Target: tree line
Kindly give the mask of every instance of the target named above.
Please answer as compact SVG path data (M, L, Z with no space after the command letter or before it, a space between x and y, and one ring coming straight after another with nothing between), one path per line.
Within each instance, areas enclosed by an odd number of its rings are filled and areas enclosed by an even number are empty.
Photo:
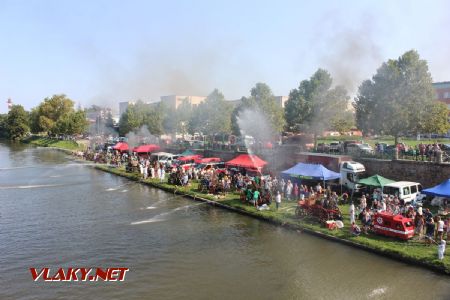
M405 53L397 59L391 59L381 65L371 79L365 80L360 86L353 103L345 87L333 85L333 79L327 70L319 69L308 79L301 81L298 87L291 90L284 109L278 105L269 86L264 83L257 83L250 91L250 96L240 98L239 105L235 106L226 101L222 93L216 89L199 106L191 106L187 100L181 104L177 110L170 110L161 103L151 107L139 102L128 110L120 119L120 133L124 134L143 125L147 125L151 133L158 134L165 132L191 133L200 132L205 134L226 133L240 134L238 118L245 110L252 109L261 113L269 123L274 132L286 131L308 133L316 137L326 130L333 130L342 134L355 127L363 131L363 135L393 135L396 140L401 136L422 133L444 133L449 130L448 110L445 104L435 101L431 75L426 61L420 58L415 49Z
M202 133L207 135L220 133L240 135L239 118L247 111L255 111L255 118L264 117L274 134L284 131L307 133L317 136L327 129L344 133L355 127L363 131L363 135L392 135L397 140L401 136L422 133L446 133L449 129L448 110L445 104L435 101L431 75L426 61L422 59L414 49L405 53L397 59L390 59L382 64L371 78L363 81L352 103L345 87L333 85L333 79L327 70L319 69L308 79L302 80L297 87L291 90L284 109L276 102L276 98L268 85L264 83L257 83L250 91L249 96L242 97L237 105L225 100L224 96L217 88L209 94L205 101L196 106L191 105L186 98L177 109L168 107L161 102L148 105L140 101L130 106L120 119L118 132L122 136L145 125L152 134L157 135L165 133ZM7 115L0 115L0 135L18 139L29 132L46 132L50 134L76 134L86 131L86 112L82 110L75 110L73 101L63 95L56 95L45 99L42 103L28 113L19 105L15 105ZM110 115L106 123L112 126L112 119ZM258 130L257 121L253 126Z
M23 106L19 105L13 105L8 113L0 116L0 137L9 138L14 140L22 138L30 133L45 133L51 136L58 135L68 135L81 134L86 131L88 124L85 110L76 110L74 107L74 102L65 95L61 94L45 98L40 104L29 112L25 110Z

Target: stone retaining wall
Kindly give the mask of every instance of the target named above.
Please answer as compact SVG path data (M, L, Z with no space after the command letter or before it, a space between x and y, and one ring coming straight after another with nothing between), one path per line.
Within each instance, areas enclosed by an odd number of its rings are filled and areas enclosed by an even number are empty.
M450 164L446 163L436 163L419 161L401 160L390 160L368 159L361 158L356 160L362 163L366 168L368 174L371 175L378 174L389 179L396 180L420 182L424 188L432 187L450 178Z

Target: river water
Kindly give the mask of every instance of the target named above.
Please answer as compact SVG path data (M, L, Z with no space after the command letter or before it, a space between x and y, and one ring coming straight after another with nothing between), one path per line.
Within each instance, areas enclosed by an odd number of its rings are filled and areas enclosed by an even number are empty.
M89 166L75 161L58 151L21 145L0 144L0 299L148 299L450 299L450 281L448 277L325 240L274 226L248 217L193 201L96 170ZM124 282L33 282L29 267L55 269L62 267L125 267L130 269Z

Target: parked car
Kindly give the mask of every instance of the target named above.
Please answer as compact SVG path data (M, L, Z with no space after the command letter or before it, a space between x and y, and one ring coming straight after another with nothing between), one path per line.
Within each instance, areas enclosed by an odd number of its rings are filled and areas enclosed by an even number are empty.
M368 144L348 144L347 147L347 153L350 154L358 155L363 154L373 154L374 152L372 147Z
M330 148L330 145L329 145L325 143L318 143L317 146L317 151L320 152L329 152Z
M329 152L332 153L337 153L341 152L341 144L338 142L331 142L329 148Z
M368 144L366 143L362 144L357 144L358 147L360 151L360 153L367 154L373 154L374 152L373 148Z

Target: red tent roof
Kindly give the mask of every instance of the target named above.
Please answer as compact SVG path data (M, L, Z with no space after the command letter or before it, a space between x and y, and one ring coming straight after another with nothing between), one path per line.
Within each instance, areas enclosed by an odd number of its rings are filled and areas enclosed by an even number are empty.
M210 157L208 158L200 158L195 160L196 163L201 164L205 164L215 162L220 162L221 160L220 158L216 157Z
M115 150L124 151L128 151L129 149L129 148L128 144L123 142L120 142L113 146L114 151Z
M226 161L226 166L232 166L245 168L249 168L256 169L264 167L267 163L267 162L259 158L258 156L254 155L245 154L241 154L233 159L227 162Z
M203 156L201 155L186 155L188 156L184 156L177 159L180 161L182 161L195 160L199 159Z
M152 144L145 144L147 145L142 145L134 148L133 151L133 152L140 153L147 153L156 151L160 150L160 147L158 145Z

